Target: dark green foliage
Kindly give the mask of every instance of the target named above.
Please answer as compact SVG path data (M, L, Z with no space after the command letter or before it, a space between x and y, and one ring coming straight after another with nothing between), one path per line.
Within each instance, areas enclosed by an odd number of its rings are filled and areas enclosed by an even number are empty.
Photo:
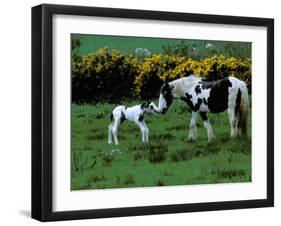
M179 40L181 41L177 43L172 45L172 44L163 45L162 47L163 49L163 53L167 54L168 55L175 55L183 57L187 57L188 56L192 53L192 48L195 46L192 47L186 43L187 42L183 40Z
M125 176L124 182L122 182L126 185L133 184L135 184L135 180L133 176L134 175L128 174Z
M72 52L71 54L73 63L74 62L80 62L81 58L81 57L78 52L79 52L79 47L80 49L81 43L80 38L76 37L73 37L71 40L71 46Z
M156 186L165 186L165 184L163 180L159 179L156 183Z
M145 158L151 163L158 163L164 161L166 158L166 153L168 152L168 148L167 145L164 144L151 142L152 143L146 144L138 144L132 145L131 143L128 147L128 151L132 152L133 158L136 161L140 159ZM154 140L157 141L157 139Z
M103 138L107 135L106 134L105 132L96 132L98 133L94 133L90 134L92 133L86 134L86 138L89 140L94 140L92 141L96 140L100 140L105 139Z
M86 55L78 61L73 60L72 67L72 101L78 103L89 102L87 103L105 102L114 103L127 98L131 98L134 94L132 87L133 85L134 79L137 73L137 63L133 56L124 54L114 51L109 51L106 49L102 49L95 53Z
M78 49L80 47L81 43L80 39L77 37L75 38L73 38L71 39L72 43L71 41L71 46L72 50Z
M191 149L184 149L182 150L177 150L171 153L170 156L171 161L177 162L179 161L183 161L192 159L193 155L194 155L194 151Z
M161 141L174 139L174 136L170 134L153 134L155 135L151 135L151 139L157 141L158 139L158 141L160 140Z
M244 177L246 173L245 172L244 170L238 169L220 169L216 170L211 172L211 173L216 175L218 179L231 179L235 177Z
M163 45L162 47L165 54L178 56L195 59L196 60L201 60L210 57L214 55L218 55L222 54L227 57L235 57L239 59L244 59L251 58L251 47L250 43L236 42L211 41L207 41L201 40L203 41L180 40L179 42Z
M89 158L89 157L84 155L80 152L73 152L72 155L72 165L73 163L72 172L73 174L80 173L81 173L88 168Z
M97 175L90 177L90 181L94 183L106 180L106 177L102 174L98 175Z
M102 161L102 165L105 166L110 166L112 161L114 160L114 159L113 155L108 154L104 154L106 155L103 155L101 159Z
M168 149L167 145L159 144L155 145L151 144L153 145L149 145L148 156L148 158L149 162L154 163L158 163L164 161L166 158L166 153L168 150Z
M145 156L141 151L137 151L133 153L133 157L134 161L136 161L145 157Z

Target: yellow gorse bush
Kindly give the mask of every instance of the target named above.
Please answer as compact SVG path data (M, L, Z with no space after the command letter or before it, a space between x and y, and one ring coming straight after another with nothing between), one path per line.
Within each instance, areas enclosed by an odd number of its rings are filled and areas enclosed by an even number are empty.
M127 54L122 54L116 50L100 49L97 52L84 55L78 62L72 61L72 70L73 74L72 79L72 100L75 102L101 102L105 101L112 102L117 102L124 98L130 98L133 92L134 94L133 85L134 80L137 75L139 62L133 55Z
M107 101L119 101L123 98L128 98L135 97L145 99L157 97L159 93L160 88L164 81L170 81L193 74L206 79L219 79L225 77L234 76L246 82L249 89L251 89L251 59L242 60L232 57L226 57L222 55L218 55L199 61L178 56L172 56L164 54L153 55L142 62L132 55L128 54L122 54L115 50L110 51L106 49L101 49L96 52L85 55L77 62L72 61L72 69L77 72L73 79L73 86L80 89L78 95L89 95L83 92L83 87L87 86L92 96L90 99L93 99L93 93L98 96L103 93L102 98L98 98L98 101L102 100ZM110 98L110 93L114 95Z
M224 77L233 76L238 78L246 82L249 88L251 88L251 59L243 60L232 57L227 58L222 55L216 56L216 55L210 58L207 58L201 61L197 61L192 59L186 59L183 57L169 56L161 54L159 55L155 55L150 58L147 58L144 63L139 65L139 72L137 76L134 81L135 89L137 96L143 99L148 98L152 98L151 93L157 94L160 88L164 81L170 81L179 78L194 74L200 77L211 80L215 79L219 79Z

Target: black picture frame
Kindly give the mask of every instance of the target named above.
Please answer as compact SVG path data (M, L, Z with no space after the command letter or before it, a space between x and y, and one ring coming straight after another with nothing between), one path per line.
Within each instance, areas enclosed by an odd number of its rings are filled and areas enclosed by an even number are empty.
M43 4L32 8L32 218L42 221L50 221L95 218L115 217L143 215L203 211L237 209L248 208L267 207L274 206L274 20L266 18L209 15L171 12L149 11L125 9L76 6L56 5ZM186 22L205 23L229 25L239 25L267 27L267 173L267 198L265 199L202 203L186 204L172 204L168 205L102 209L82 210L77 210L58 212L52 211L52 134L52 125L53 121L52 114L53 105L52 98L53 81L52 76L52 19L55 14L105 17L116 18L123 18Z

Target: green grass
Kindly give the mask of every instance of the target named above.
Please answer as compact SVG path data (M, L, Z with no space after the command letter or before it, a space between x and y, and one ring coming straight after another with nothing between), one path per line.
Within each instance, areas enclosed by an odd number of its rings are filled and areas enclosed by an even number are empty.
M81 43L77 53L81 56L89 53L94 52L101 48L107 48L110 50L116 50L125 53L135 54L135 50L138 48L147 48L153 54L159 54L164 52L163 46L175 47L180 44L182 40L178 39L157 38L141 37L112 36L106 35L92 35L72 34L72 38L79 39ZM203 59L207 57L213 56L215 54L221 54L227 57L233 56L240 58L251 58L251 43L241 42L220 41L202 40L193 40L185 39L184 43L188 48L191 57L194 57L198 59ZM194 46L197 50L197 53L192 55L190 51ZM207 42L215 46L210 49L206 49Z
M104 188L117 188L174 185L240 182L251 182L251 127L249 123L248 139L234 139L229 137L229 126L227 113L208 114L217 140L208 143L207 134L201 119L198 119L198 141L192 143L187 140L189 123L191 115L184 103L180 101L174 101L167 114L158 116L146 115L145 119L150 131L150 142L146 144L141 143L141 135L137 126L131 122L124 122L119 129L118 137L120 144L116 146L107 144L107 127L109 123L109 116L114 106L109 104L83 105L72 105L72 179L71 186L72 190ZM124 103L129 106L137 103Z

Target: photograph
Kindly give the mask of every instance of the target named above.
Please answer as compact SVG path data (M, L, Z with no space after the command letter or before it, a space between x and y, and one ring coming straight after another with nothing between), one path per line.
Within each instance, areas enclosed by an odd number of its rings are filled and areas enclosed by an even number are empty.
M164 186L197 185L227 183L246 183L252 181L252 129L251 110L252 64L252 43L235 41L183 39L121 36L71 33L71 109L71 190L112 189Z

